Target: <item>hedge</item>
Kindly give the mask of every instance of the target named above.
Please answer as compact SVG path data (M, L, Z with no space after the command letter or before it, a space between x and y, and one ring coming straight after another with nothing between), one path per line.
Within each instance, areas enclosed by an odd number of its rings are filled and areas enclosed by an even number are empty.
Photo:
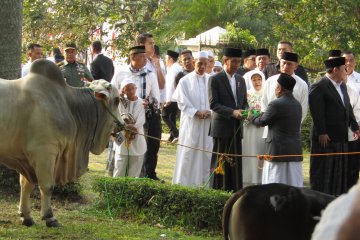
M96 205L96 209L108 210L114 215L116 214L130 217L141 218L146 221L150 220L168 226L176 226L183 227L189 230L205 230L213 232L221 231L221 217L224 204L231 195L230 193L223 191L206 188L192 188L162 183L149 179L117 178L102 177L94 179L93 186L94 191L100 193L100 197L99 201Z
M301 138L303 150L310 152L311 142L312 123L312 118L309 110L304 121L301 126Z
M13 170L9 169L4 166L0 165L0 193L5 194L19 194L20 192L19 173ZM83 187L77 179L76 181L68 183L64 185L60 186L55 186L52 196L62 199L75 200L81 198L81 194ZM39 192L38 188L35 188L34 195L39 197Z

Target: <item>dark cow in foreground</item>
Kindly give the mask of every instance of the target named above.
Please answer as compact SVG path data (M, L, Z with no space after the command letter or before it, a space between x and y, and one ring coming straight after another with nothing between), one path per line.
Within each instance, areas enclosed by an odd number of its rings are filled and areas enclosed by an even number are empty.
M302 188L298 188L283 184L273 184L259 185L247 187L235 193L226 203L223 212L223 239L240 240L303 240L310 239L315 226L322 211L335 197L308 189Z
M61 72L55 64L46 60L37 60L32 65L30 74L23 78L11 81L0 79L0 163L20 173L20 180L21 190L19 211L24 225L30 226L34 224L30 211L30 195L34 188L34 184L38 184L41 192L41 216L49 227L59 225L52 212L50 201L53 187L73 181L87 171L89 156L89 152L100 155L106 147L111 132L114 128L114 120L109 112L118 117L119 92L112 85L104 80L95 81L90 84L89 88L73 88L66 84Z

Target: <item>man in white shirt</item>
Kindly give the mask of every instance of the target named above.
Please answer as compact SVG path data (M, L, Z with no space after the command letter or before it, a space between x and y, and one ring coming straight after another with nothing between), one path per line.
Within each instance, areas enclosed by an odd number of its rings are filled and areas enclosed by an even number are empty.
M145 47L146 65L147 69L153 72L158 82L160 92L160 96L156 99L159 103L165 99L161 99L161 93L165 91L165 75L163 71L164 65L159 57L155 53L155 43L153 35L149 33L141 33L137 38L137 44ZM157 166L158 153L160 146L160 141L153 139L147 139L147 143L148 147L147 151L145 155L144 162L147 177L157 180L159 180L155 172L156 164ZM161 131L162 133L161 124L161 117L159 111L159 117L157 113L155 115L151 120L152 121L147 121L148 128L145 127L145 130L150 136L161 139Z
M147 69L155 73L156 78L157 77L159 88L160 90L164 89L165 85L165 77L162 70L161 65L161 59L157 56L155 54L155 43L153 35L149 33L142 33L144 34L140 34L137 38L137 44L145 46L146 60L147 60L146 65Z
M342 56L345 57L345 67L346 65L348 83L347 84L351 85L356 88L360 95L360 73L359 73L355 71L354 70L356 66L355 54L353 52L345 51Z
M293 94L295 98L299 101L302 107L302 121L304 120L307 114L308 108L308 85L299 76L295 75L295 70L298 65L298 55L294 53L288 52L284 52L280 60L280 72L285 73L291 76L296 80L296 84L293 90ZM266 112L267 107L270 102L276 98L275 93L275 89L277 84L277 80L281 74L277 74L267 79L264 86L261 107L261 112Z
M194 53L194 60L195 70L182 78L179 83L173 96L176 100L181 111L180 125L179 144L191 147L203 149L208 151L212 151L212 138L208 135L211 119L211 113L209 104L207 91L209 75L205 73L208 62L208 56L207 52L203 51L198 53ZM176 161L173 180L172 183L187 186L202 186L208 182L210 174L211 153L196 150L178 146L176 156Z
M157 138L161 138L161 121L159 107L160 92L155 73L148 70L146 66L147 59L145 53L145 46L134 46L129 49L129 55L130 63L127 68L123 69L116 74L111 83L115 85L119 90L121 86L121 82L125 79L132 79L135 81L137 89L137 96L145 101L144 102L146 116L146 123L144 127L145 133L150 136ZM160 144L159 140L156 140L151 138L147 138L147 151L145 154L144 167L145 165L146 176L152 179L159 180L159 179L156 175L155 169L157 164L157 154Z
M21 77L25 77L29 72L32 62L43 57L42 48L42 46L38 44L30 44L27 49L28 52L27 52L29 59L29 61L22 67L21 76Z
M162 112L162 118L170 130L170 136L168 141L171 142L178 137L178 130L176 126L176 120L178 109L177 102L172 100L172 96L175 90L175 78L178 73L182 71L182 67L177 62L179 55L179 53L171 50L167 50L166 57L166 64L168 68L166 76L166 101L163 107Z

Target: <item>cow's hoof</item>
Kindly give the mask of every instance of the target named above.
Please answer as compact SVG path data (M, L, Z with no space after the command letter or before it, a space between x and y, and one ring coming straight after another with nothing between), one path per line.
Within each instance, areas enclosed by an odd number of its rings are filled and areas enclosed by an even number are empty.
M57 220L55 219L50 219L46 220L46 226L49 227L59 227L61 226Z
M27 219L22 219L22 225L24 225L28 227L30 227L34 225L35 223L33 219L31 218L25 218Z

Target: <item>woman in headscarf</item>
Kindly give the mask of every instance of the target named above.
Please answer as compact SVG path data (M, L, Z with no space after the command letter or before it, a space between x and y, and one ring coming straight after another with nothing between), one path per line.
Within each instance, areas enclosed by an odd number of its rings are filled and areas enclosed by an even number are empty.
M248 123L246 120L244 123L244 133L242 143L243 155L251 156L255 156L265 153L265 142L262 137L263 131L263 127L258 127ZM260 112L261 105L262 91L263 85L264 87L265 78L264 74L259 70L255 69L247 73L249 77L249 89L247 92L247 99L249 106L249 110L254 109ZM255 157L243 157L242 165L243 173L243 183L244 187L250 185L261 184L262 174L262 166L263 162L259 160Z

